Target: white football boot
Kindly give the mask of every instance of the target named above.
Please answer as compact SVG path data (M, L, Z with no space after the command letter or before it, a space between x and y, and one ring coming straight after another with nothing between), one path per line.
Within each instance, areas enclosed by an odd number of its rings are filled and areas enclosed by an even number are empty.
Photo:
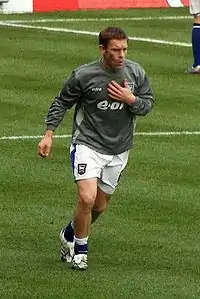
M65 262L70 263L72 262L72 259L74 255L74 242L69 242L65 239L64 234L64 230L65 229L61 230L60 234L61 248L61 260Z
M88 266L87 259L87 254L76 254L78 255L74 255L72 261L72 269L77 270L87 270Z

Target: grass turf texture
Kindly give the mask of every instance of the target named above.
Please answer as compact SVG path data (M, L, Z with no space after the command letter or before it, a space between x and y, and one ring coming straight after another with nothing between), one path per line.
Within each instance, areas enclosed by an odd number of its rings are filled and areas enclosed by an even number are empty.
M195 299L200 298L199 275L200 252L199 229L199 215L200 211L199 194L199 136L137 136L135 149L131 151L130 160L110 205L108 212L93 226L90 241L89 269L86 273L72 271L59 261L59 229L69 220L74 205L76 190L73 180L68 155L69 139L54 140L52 155L49 159L41 159L36 156L36 147L39 140L24 140L18 141L0 140L1 152L0 163L1 190L0 195L1 214L0 223L1 270L0 283L0 295L1 299L24 298L70 298L91 299L112 298L161 299L182 298ZM1 70L0 91L0 136L23 135L37 135L43 132L43 121L52 98L56 95L64 80L71 70L81 63L85 63L98 57L96 37L63 33L24 29L0 27L1 38L0 57ZM155 110L148 117L138 119L138 131L176 131L180 130L199 131L199 76L186 76L183 71L192 63L191 48L132 41L129 46L129 58L140 62L148 73L157 99ZM129 35L183 42L190 42L191 20L177 20L171 21L151 20L139 22L122 21L117 24L124 28ZM149 10L142 9L122 11L78 12L51 14L0 16L0 20L17 19L76 17L119 17L181 15L188 15L187 9ZM71 134L72 110L57 130L58 134ZM52 26L85 30L91 30L91 23L58 24L52 22ZM92 31L98 31L107 26L108 22L92 23Z

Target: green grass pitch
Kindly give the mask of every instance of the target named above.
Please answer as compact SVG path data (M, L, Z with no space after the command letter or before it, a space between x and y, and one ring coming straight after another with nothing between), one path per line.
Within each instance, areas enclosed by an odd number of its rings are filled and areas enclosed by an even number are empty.
M116 11L110 10L98 12L92 11L54 13L50 14L0 15L0 22L14 20L25 27L30 25L34 28L25 28L0 25L0 190L0 299L63 299L67 298L82 299L179 299L200 299L200 212L199 189L200 178L199 163L200 130L199 117L200 106L199 91L200 77L187 75L183 72L192 63L191 36L192 19L188 18L188 9L133 9ZM36 154L36 149L39 138L9 140L8 136L36 136L44 133L44 120L48 107L72 69L79 65L98 58L97 37L93 35L61 31L61 29L98 32L109 25L117 25L125 29L129 36L154 40L169 41L164 43L130 40L128 58L139 62L145 69L150 79L156 98L155 110L148 117L138 119L137 132L163 132L165 135L137 135L135 148L131 152L129 162L107 212L92 228L89 246L89 270L83 273L70 270L59 259L59 231L70 219L76 197L76 187L73 181L69 160L69 138L55 139L50 159L41 159ZM60 135L71 133L72 109L66 116L56 133ZM167 135L166 132L190 131L189 135ZM137 18L141 20L116 20L116 18ZM60 19L75 18L80 20L67 22ZM37 27L57 28L57 31L45 30ZM50 22L34 22L41 19L50 19ZM95 21L87 21L88 18L100 18ZM175 19L166 18L174 15Z

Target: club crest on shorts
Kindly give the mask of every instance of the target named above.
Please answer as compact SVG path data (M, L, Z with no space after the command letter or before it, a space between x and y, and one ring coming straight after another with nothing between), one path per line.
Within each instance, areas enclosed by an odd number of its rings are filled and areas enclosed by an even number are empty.
M84 163L80 163L79 165L78 163L78 173L79 175L83 175L86 171L86 166L88 165Z
M134 92L134 82L127 82L128 88L132 91L130 92Z

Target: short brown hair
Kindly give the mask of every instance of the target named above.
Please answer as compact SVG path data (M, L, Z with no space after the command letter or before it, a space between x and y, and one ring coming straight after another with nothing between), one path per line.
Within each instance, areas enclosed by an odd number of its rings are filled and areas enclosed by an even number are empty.
M99 35L99 45L101 45L106 48L107 48L109 41L113 39L123 40L126 39L128 43L128 37L124 31L124 30L118 27L107 27L107 28L100 32Z

